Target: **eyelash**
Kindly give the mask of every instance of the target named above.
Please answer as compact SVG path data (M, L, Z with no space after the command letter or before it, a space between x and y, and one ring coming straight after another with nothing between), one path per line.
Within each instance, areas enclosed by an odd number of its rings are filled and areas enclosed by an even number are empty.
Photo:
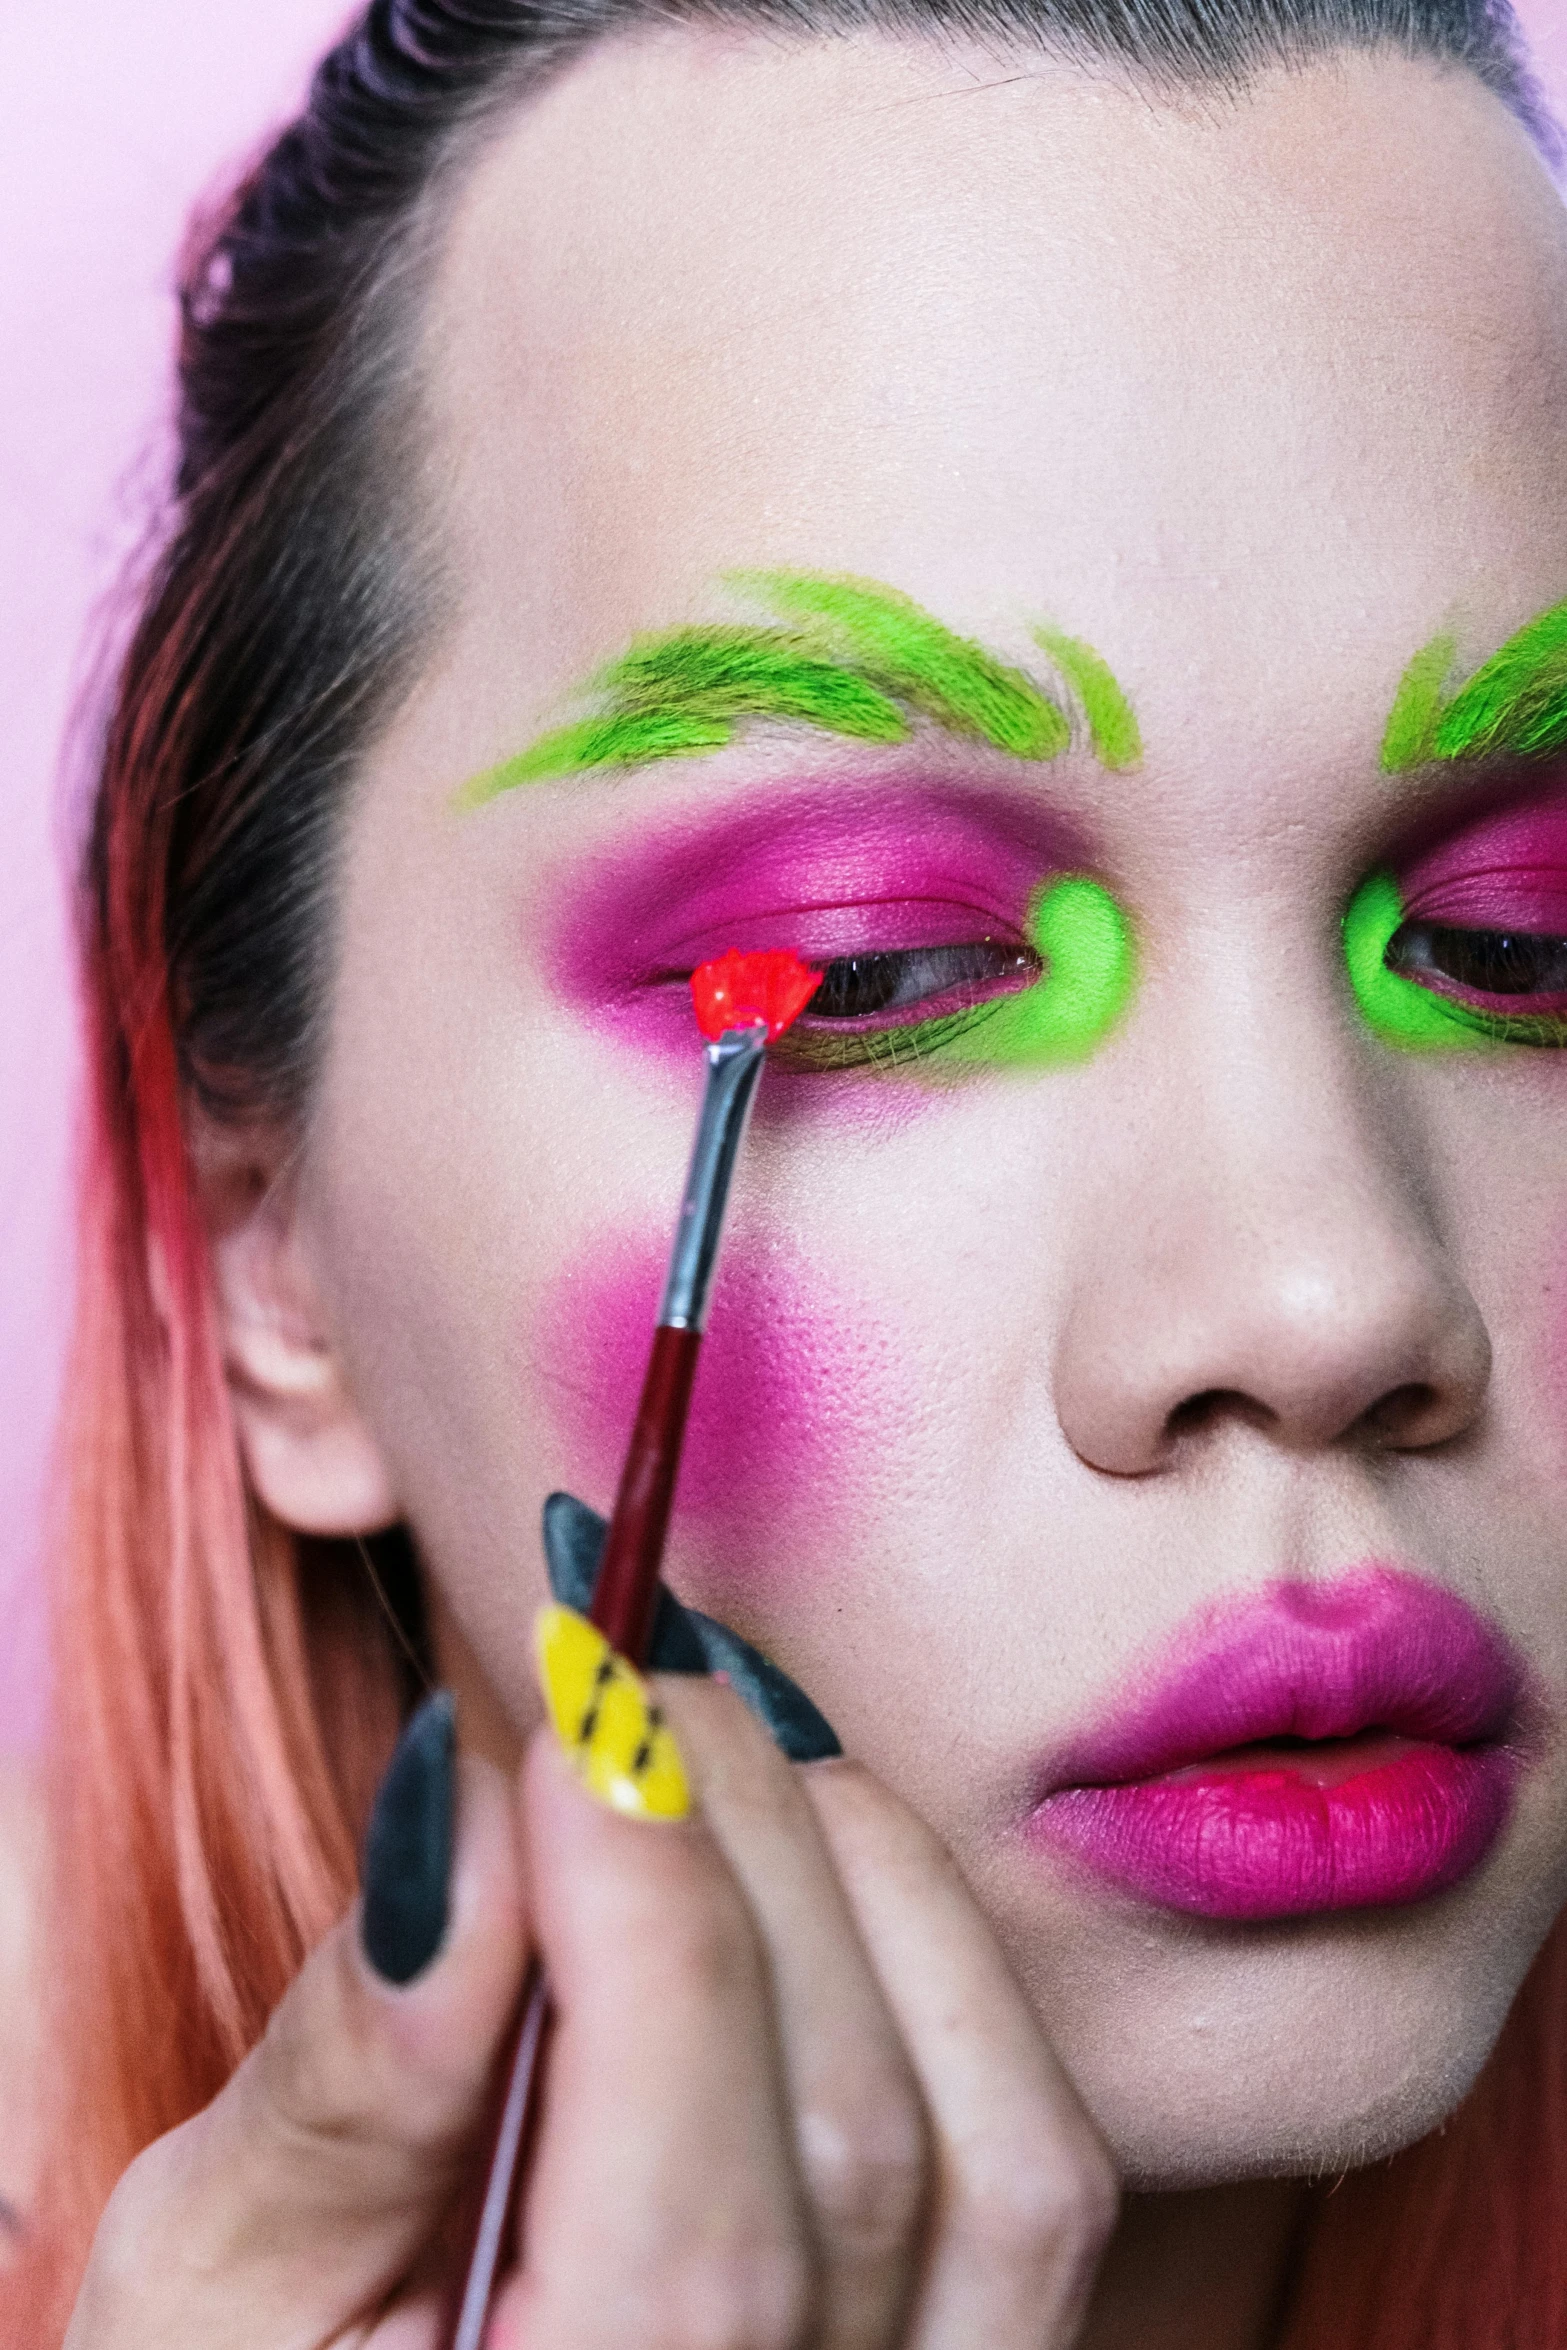
M831 958L807 1010L771 1052L776 1063L804 1074L906 1065L940 1053L1045 976L1042 955L1021 941L988 938ZM1567 1047L1567 935L1406 919L1392 926L1379 960L1394 980L1439 1001L1460 1031L1467 1028L1475 1041L1547 1047Z
M922 1055L970 1028L1012 994L1042 977L1043 963L1037 952L1017 941L980 940L835 958L825 966L822 984L798 1022L772 1049L772 1057L782 1066L812 1072L883 1066Z
M1472 1023L1477 1033L1499 1041L1549 1047L1567 1044L1567 938L1550 934L1405 920L1389 942L1384 958L1387 969L1436 995ZM1527 1011L1508 1009L1508 999L1537 998L1537 1008Z
M773 1051L778 1063L802 1072L821 1073L892 1066L928 1056L971 1029L1011 994L1043 976L1041 957L1018 942L986 940L836 958L825 966L823 983L799 1022ZM1567 1045L1567 936L1405 920L1389 942L1384 959L1388 970L1439 997L1482 1039L1547 1048ZM1535 1010L1512 1009L1507 999L1536 998Z

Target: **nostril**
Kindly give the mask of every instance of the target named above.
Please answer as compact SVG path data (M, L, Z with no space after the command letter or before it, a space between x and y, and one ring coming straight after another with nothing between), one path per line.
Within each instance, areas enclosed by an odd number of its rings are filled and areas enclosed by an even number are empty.
M1441 1413L1441 1398L1438 1390L1428 1383L1409 1382L1390 1390L1364 1413L1359 1424L1361 1431L1380 1443L1396 1448L1424 1444L1432 1440L1432 1423Z
M1272 1409L1240 1390L1213 1388L1188 1397L1170 1412L1165 1423L1166 1440L1172 1444L1189 1437L1205 1433L1222 1421L1238 1420L1261 1430L1277 1426L1278 1415Z

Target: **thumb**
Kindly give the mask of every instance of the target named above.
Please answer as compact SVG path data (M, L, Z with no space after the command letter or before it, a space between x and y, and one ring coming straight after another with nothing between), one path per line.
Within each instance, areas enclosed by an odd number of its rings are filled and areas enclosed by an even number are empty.
M521 1985L526 1935L510 1790L498 1770L474 1758L452 1765L449 1708L443 1740L428 1705L404 1733L371 1834L367 1931L358 1908L316 1948L274 2013L264 2036L211 2106L141 2154L119 2184L99 2228L67 2350L139 2350L181 2339L243 2350L319 2342L384 2304L438 2229L487 2106L491 2068ZM444 1932L432 1957L381 1863L389 1851L416 1882L418 1833L440 1845L456 1804ZM402 1834L386 1835L386 1798L401 1774ZM366 1939L385 1967L428 1961L401 1984L379 1971L367 1953Z

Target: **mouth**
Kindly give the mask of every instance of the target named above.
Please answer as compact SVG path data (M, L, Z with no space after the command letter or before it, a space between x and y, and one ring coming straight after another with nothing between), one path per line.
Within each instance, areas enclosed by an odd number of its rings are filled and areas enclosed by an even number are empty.
M1482 1864L1506 1826L1521 1765L1515 1741L1523 1670L1503 1637L1456 1596L1404 1571L1373 1565L1320 1584L1290 1581L1204 1613L1116 1715L1090 1730L1053 1761L1028 1822L1029 1840L1067 1855L1136 1900L1216 1920L1255 1922L1420 1902L1460 1882Z

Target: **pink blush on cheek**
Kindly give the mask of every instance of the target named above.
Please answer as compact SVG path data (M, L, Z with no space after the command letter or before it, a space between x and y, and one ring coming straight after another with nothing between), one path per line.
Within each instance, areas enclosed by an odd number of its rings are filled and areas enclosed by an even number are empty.
M724 1251L698 1370L675 1503L673 1542L689 1527L730 1573L761 1582L798 1568L786 1527L852 1512L860 1462L878 1457L891 1432L894 1349L885 1331L823 1285L813 1269L793 1255L735 1238ZM644 1373L666 1265L665 1243L627 1240L596 1251L592 1262L560 1276L536 1324L530 1353L549 1400L561 1443L559 1481L608 1514Z

